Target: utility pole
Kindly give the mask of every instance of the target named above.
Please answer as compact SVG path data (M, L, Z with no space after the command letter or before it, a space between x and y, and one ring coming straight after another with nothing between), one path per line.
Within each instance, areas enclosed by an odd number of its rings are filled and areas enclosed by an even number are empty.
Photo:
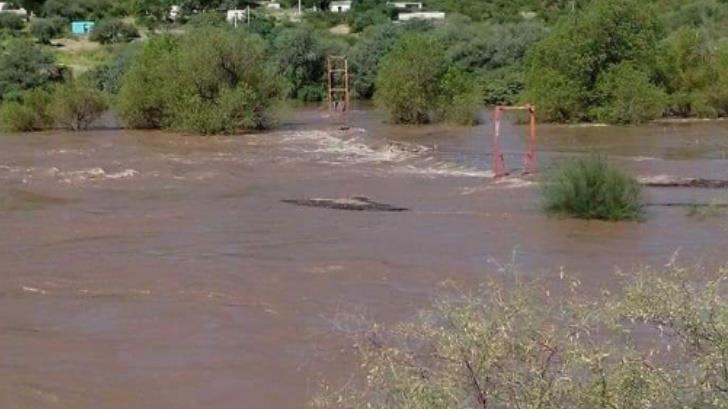
M302 15L302 0L298 0L298 12L299 16Z
M249 27L250 23L250 5L248 5L246 9L247 24Z

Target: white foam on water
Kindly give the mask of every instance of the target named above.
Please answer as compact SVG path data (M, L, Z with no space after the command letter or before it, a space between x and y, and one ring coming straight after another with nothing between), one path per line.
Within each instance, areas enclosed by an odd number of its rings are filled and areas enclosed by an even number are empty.
M638 183L643 184L666 184L685 181L689 181L689 178L685 178L673 176L665 174L660 174L662 175L642 176L637 177Z
M417 151L426 148L413 145L411 152L400 145L389 144L379 149L366 144L356 137L342 138L331 132L323 131L300 131L286 134L282 137L282 142L287 144L296 143L298 150L315 155L319 161L331 164L393 163L403 162L418 157Z
M377 146L370 145L352 133L367 133L363 128L344 131L324 131L320 130L291 132L283 135L279 142L289 145L291 149L299 153L312 154L317 162L333 165L372 164L392 164L397 166L391 169L383 169L382 172L390 172L434 178L439 177L459 177L492 178L494 172L445 161L436 161L436 148L413 143L399 142L391 142Z
M117 172L109 173L102 168L97 167L95 168L91 168L72 171L60 171L56 172L56 176L64 183L77 183L86 181L101 180L109 179L110 180L125 179L134 177L138 175L139 171L132 169L127 169Z
M466 187L461 190L461 194L465 196L481 192L499 189L512 189L527 188L538 184L537 182L516 177L505 177L493 181L492 183L483 186L473 187Z
M484 178L491 179L494 175L491 170L480 170L445 162L439 162L433 165L424 167L415 165L409 165L401 167L395 169L395 172L425 176L434 178L443 176L462 177Z

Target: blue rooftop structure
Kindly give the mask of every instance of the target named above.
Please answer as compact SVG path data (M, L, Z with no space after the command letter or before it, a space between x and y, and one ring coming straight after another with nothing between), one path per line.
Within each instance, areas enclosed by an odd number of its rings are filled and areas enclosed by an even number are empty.
M71 23L71 30L72 34L77 35L88 35L92 31L95 24L93 21L75 21Z

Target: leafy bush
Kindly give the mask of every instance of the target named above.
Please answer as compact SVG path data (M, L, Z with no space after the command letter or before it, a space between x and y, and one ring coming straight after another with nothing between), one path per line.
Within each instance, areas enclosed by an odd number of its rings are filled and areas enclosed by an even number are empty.
M52 119L48 111L48 107L50 103L50 95L45 91L41 89L36 89L22 93L18 99L6 101L0 106L0 125L3 130L11 132L27 132L45 129L52 125Z
M37 45L32 41L25 39L13 39L5 45L0 56L0 98L4 100L18 94L23 91L39 87L46 86L52 82L63 79L63 72L55 63L53 56Z
M265 45L261 38L248 32L227 27L204 27L190 31L179 38L165 36L154 39L145 45L124 77L119 95L118 110L121 117L128 126L137 127L170 128L206 134L215 133L230 133L246 129L256 129L270 126L274 121L273 111L283 93L282 80L267 63Z
M370 27L363 31L360 38L351 50L350 57L350 61L352 74L352 87L356 95L360 98L369 99L374 95L375 89L375 84L381 59L393 49L399 38L401 31L396 25L389 23Z
M21 30L25 27L25 22L24 18L14 13L6 12L0 12L0 31L10 34L14 34Z
M92 41L98 42L102 44L111 44L116 43L129 42L139 37L139 32L134 26L118 19L108 19L102 21L93 28L89 38Z
M654 50L657 44L660 27L649 4L636 0L593 0L585 11L576 16L563 17L548 36L534 46L529 52L526 74L526 99L539 106L540 118L549 121L569 121L594 120L591 114L601 101L596 88L598 79L614 65L629 61L636 69L652 74L655 66Z
M290 97L302 99L303 95L301 91L307 88L320 86L323 82L326 70L326 57L321 40L310 28L303 27L299 28L287 28L280 32L272 41L272 58L280 74L290 83ZM308 95L308 91L304 92Z
M629 63L622 63L612 67L604 73L597 84L596 90L602 99L600 107L595 110L593 117L598 120L609 123L626 124L642 123L660 116L664 109L666 102L665 94L662 89L652 84L646 73L637 69Z
M696 278L696 272L670 265L663 271L647 271L636 274L616 296L608 293L594 301L581 294L578 280L569 279L557 289L566 296L556 300L549 296L549 289L529 283L516 283L509 289L492 284L474 294L447 297L414 320L391 327L354 323L357 350L361 353L362 377L347 378L347 385L335 392L325 392L310 405L317 409L375 408L379 409L506 408L576 409L637 408L683 409L688 408L724 409L728 400L728 323L727 274L722 270L703 280Z
M91 86L80 81L70 81L70 82L58 85L54 89L52 93L49 109L50 114L56 124L62 127L73 130L85 130L107 110L108 106L104 95Z
M627 220L639 220L642 216L643 208L641 202L641 192L638 183L632 178L611 166L604 158L597 156L567 160L561 163L553 170L547 174L543 188L543 205L546 213L586 219L596 219L612 221Z
M109 62L98 65L84 74L87 80L95 86L99 90L108 94L117 95L120 90L123 77L128 70L140 47L136 44L131 44L122 48L115 53Z
M473 75L468 74L456 67L451 67L441 80L439 94L437 120L453 124L468 126L474 126L477 122L478 111L481 107L482 94L479 88L473 85L477 83L476 79Z
M110 16L119 16L128 12L126 1L110 0L46 0L41 7L41 14L46 17L52 17L59 16L69 20L77 20L81 19L98 20L106 18Z
M415 124L430 123L433 119L432 111L436 106L439 81L448 70L448 63L443 45L430 36L424 35L407 35L400 40L392 52L383 58L377 78L375 100L378 107L387 113L390 121L394 123Z
M377 78L375 100L377 106L385 112L392 123L420 124L444 120L467 124L473 124L475 120L474 114L480 101L476 81L472 80L460 71L452 68L452 63L447 59L443 45L433 37L426 34L411 34L402 38L391 52L383 58Z
M50 44L51 40L60 37L66 30L67 21L61 17L54 17L50 18L41 18L32 20L30 27L30 33L42 44Z
M224 14L219 12L213 11L206 12L198 13L193 15L188 19L187 24L193 27L205 27L214 26L221 27L227 24L226 19Z
M174 62L173 55L178 46L179 39L166 34L152 38L145 43L122 78L116 109L118 114L127 126L134 128L160 128L168 125L164 122L169 120L169 109L165 86L170 80L168 66Z

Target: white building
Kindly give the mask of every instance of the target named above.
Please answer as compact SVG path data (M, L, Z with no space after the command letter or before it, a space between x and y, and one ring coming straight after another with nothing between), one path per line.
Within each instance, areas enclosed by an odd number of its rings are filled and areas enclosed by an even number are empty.
M179 18L181 17L181 7L178 5L172 5L170 8L169 15L169 19L173 21L175 21Z
M331 12L338 13L344 13L350 11L352 7L352 1L350 0L345 0L343 1L332 1L330 4L329 8Z
M277 2L272 1L265 3L266 8L269 9L273 10L277 10L281 9L281 4Z
M401 21L424 20L444 20L447 14L443 12L409 12L407 13L400 13L398 16L398 20Z
M403 10L419 10L423 9L423 3L421 2L412 2L400 1L396 1L394 2L388 2L387 5L396 9Z
M226 20L227 22L233 24L237 25L239 23L245 22L247 19L247 11L245 10L229 10L227 11Z
M13 9L9 3L7 2L0 2L0 12L5 13L9 13L16 14L22 17L27 17L28 15L28 11L23 8Z

